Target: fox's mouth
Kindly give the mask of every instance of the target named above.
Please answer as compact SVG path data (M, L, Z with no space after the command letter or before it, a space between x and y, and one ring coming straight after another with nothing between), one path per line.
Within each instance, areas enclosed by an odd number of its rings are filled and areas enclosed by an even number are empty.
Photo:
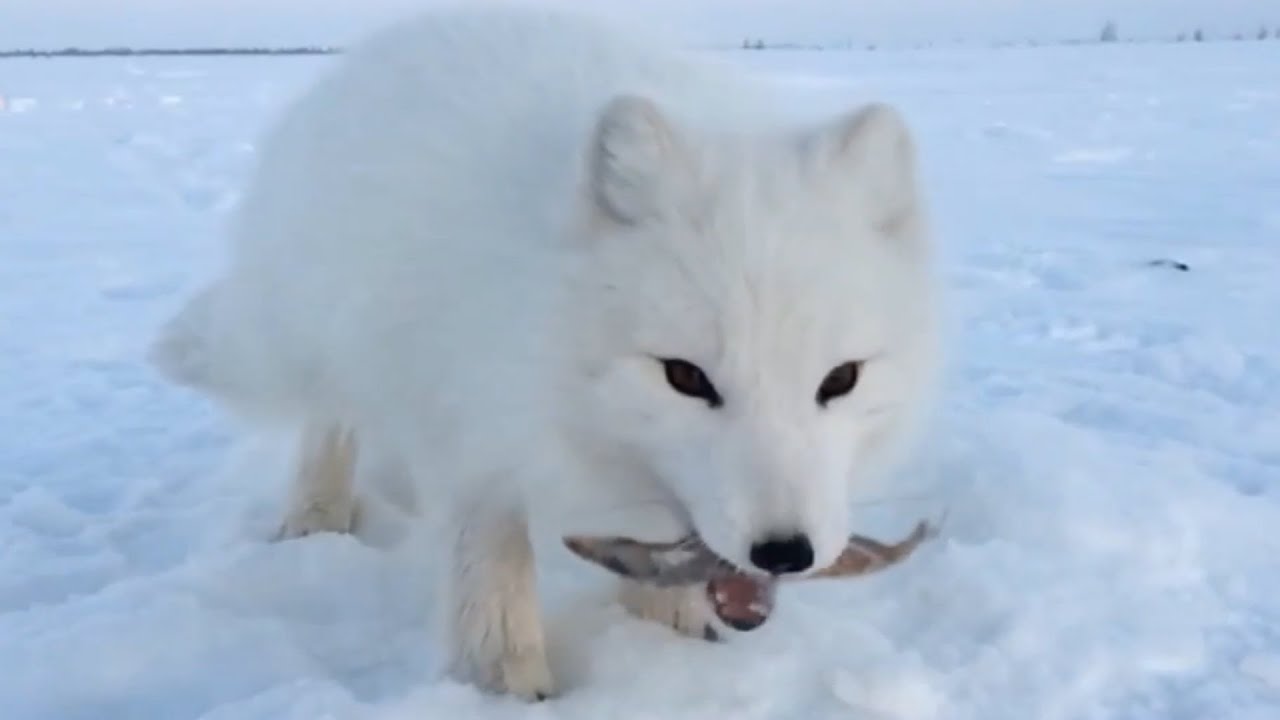
M566 546L574 553L619 575L642 583L664 587L705 584L707 598L718 617L730 627L743 631L755 629L767 620L773 607L777 584L781 578L743 570L715 554L696 534L674 542L664 543L641 542L629 538L573 536L564 539ZM832 565L796 579L850 577L870 573L898 563L907 558L925 540L937 534L937 525L921 521L909 536L896 544L887 544L856 534L850 537L845 548Z
M769 576L743 570L714 553L694 534L677 541L668 543L647 543L620 537L568 537L564 543L577 555L606 568L618 575L646 584L667 587L704 584L707 598L719 619L736 630L749 631L763 624L772 611L776 580Z

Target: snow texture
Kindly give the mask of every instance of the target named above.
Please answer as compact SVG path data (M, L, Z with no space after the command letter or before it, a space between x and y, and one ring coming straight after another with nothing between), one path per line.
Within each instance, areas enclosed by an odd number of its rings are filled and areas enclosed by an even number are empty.
M1280 53L1263 43L859 53L743 52L741 61L794 77L835 109L868 97L899 103L917 130L939 238L951 341L946 401L916 462L858 506L868 534L891 537L938 507L949 511L945 532L901 566L855 580L787 584L767 625L718 645L685 639L606 604L610 578L546 539L540 541L555 666L569 686L563 697L532 707L441 679L431 638L429 573L413 543L417 529L387 509L362 537L323 534L277 544L266 541L280 520L289 455L273 440L237 447L225 418L198 397L162 383L142 360L151 330L221 262L218 233L251 161L257 132L329 59L149 59L0 63L0 597L0 714L8 720L416 718L731 718L1273 720L1280 716L1280 161Z

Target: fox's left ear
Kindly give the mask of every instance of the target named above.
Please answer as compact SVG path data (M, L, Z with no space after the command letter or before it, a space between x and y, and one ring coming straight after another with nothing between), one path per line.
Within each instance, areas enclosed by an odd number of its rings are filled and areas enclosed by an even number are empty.
M869 213L872 224L887 236L904 240L911 240L917 230L921 200L918 186L914 142L906 122L898 111L886 104L872 103L812 131L802 141L802 151L821 188L839 202L843 199L856 202L863 211Z

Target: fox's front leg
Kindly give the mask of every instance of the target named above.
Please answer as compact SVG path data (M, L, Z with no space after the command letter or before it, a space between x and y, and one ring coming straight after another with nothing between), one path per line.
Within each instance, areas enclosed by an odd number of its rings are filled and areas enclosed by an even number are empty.
M450 671L456 677L497 692L513 694L528 700L541 700L551 696L555 690L545 647L544 630L536 583L534 558L523 509L491 507L484 501L474 501L458 509L450 525L451 556L448 560L444 607Z

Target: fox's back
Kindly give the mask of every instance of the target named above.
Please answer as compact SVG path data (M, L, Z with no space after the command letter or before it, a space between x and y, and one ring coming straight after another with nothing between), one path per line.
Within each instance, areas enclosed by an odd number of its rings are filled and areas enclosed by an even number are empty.
M548 358L546 319L553 314L565 261L564 234L573 214L591 127L606 101L622 92L648 95L693 124L765 117L765 106L750 82L715 62L693 58L580 16L526 7L431 10L373 36L344 55L284 112L261 140L259 161L232 228L231 270L220 284L217 313L230 361L259 398L281 392L281 399L314 402L322 397L348 408L359 398L400 402L424 382L423 396L471 392L467 377L499 375L515 386L538 382L525 376Z
M238 248L246 254L274 243L261 241L275 229L288 238L273 241L319 244L325 239L345 245L360 237L362 247L405 243L414 254L424 245L458 245L455 252L480 251L487 237L506 254L531 239L540 245L562 226L570 209L589 133L598 112L610 98L623 93L647 94L698 123L718 114L730 120L750 113L732 109L752 100L751 86L716 62L675 53L581 16L527 7L485 8L435 10L383 31L355 48L289 108L264 138L260 166L243 213Z

